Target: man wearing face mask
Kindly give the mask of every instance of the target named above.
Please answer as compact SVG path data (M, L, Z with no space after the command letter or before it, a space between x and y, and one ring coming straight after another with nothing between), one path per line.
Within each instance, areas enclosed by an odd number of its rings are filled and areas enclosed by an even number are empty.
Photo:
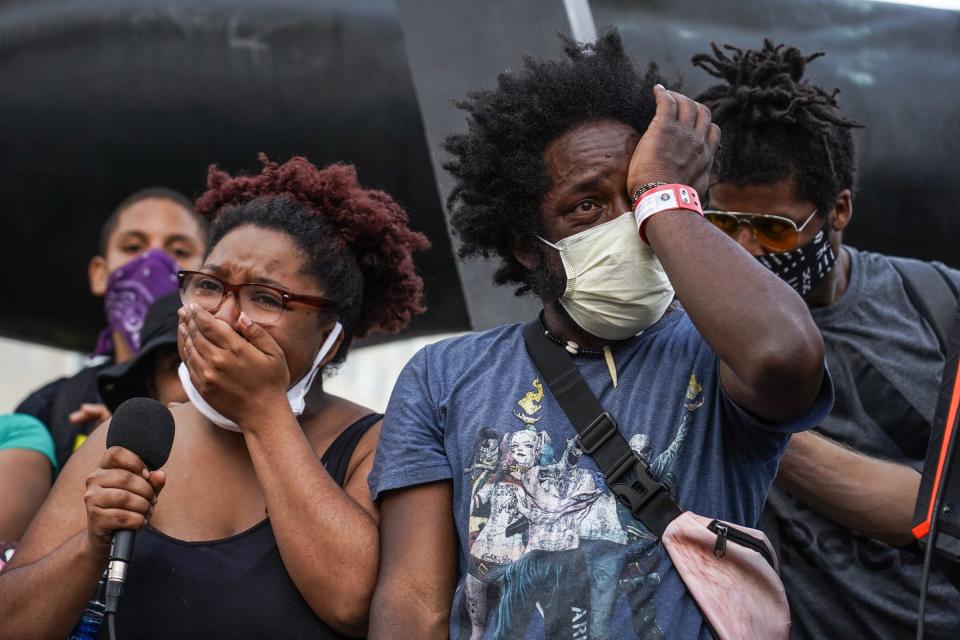
M618 33L610 30L589 46L567 42L564 61L527 60L523 70L501 75L497 89L475 92L465 103L469 131L446 140L455 187L449 203L462 257L498 255L497 284L514 284L542 299L541 330L566 350L605 410L613 415L626 441L641 442L659 474L671 476L670 491L684 508L753 527L790 433L817 425L832 405L832 388L824 369L822 341L800 297L698 214L696 191L705 189L719 134L706 107L663 87L655 67L639 71L625 53ZM371 638L708 638L709 630L656 537L613 497L593 459L576 446L575 431L528 355L519 324L429 345L412 359L399 378L387 410L370 485L381 506L381 573L371 612ZM502 444L483 479L473 472L476 448L496 437ZM525 454L515 445L539 442Z
M796 48L766 42L760 50L719 49L695 56L693 63L723 81L700 96L724 131L724 144L715 161L706 216L803 296L823 337L837 395L835 408L816 430L792 437L764 512L764 529L780 543L781 571L793 615L792 635L796 638L911 638L916 627L921 565L916 553L899 548L912 542L911 524L944 361L932 318L925 316L910 290L902 265L925 268L929 282L916 290L924 296L941 295L948 309L955 308L960 273L937 263L925 264L858 250L842 243L842 234L851 218L856 154L851 129L862 126L844 117L833 94L803 80L806 64L823 54L806 57ZM938 571L932 570L926 620L930 638L948 638L960 635L960 617L955 606L957 592Z
M155 300L177 289L176 272L182 268L193 268L199 265L206 244L207 222L196 215L189 199L173 190L156 187L136 192L120 203L101 228L99 253L90 260L88 271L91 294L103 298L107 324L99 337L93 356L93 364L70 378L60 378L35 391L18 406L16 411L34 416L47 426L54 439L58 464L61 469L67 459L93 429L110 415L99 396L96 379L98 373L109 366L129 361L139 350L139 334L148 309Z

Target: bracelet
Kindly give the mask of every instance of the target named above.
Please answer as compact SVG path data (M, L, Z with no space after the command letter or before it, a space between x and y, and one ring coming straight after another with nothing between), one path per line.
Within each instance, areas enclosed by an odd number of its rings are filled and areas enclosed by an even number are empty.
M644 184L637 188L633 193L631 199L632 204L631 209L635 211L643 194L653 188L666 185L666 183L657 181L659 182L652 182Z
M674 210L691 210L702 216L703 214L698 193L691 187L681 184L665 184L650 189L643 193L634 211L639 234L641 239L645 244L649 245L644 229L646 222L654 215L663 211Z

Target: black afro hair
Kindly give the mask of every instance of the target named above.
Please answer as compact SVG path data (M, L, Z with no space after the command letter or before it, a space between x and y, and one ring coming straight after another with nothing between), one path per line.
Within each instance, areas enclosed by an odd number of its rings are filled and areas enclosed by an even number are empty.
M473 92L457 105L467 113L468 132L447 137L443 148L454 158L444 166L456 180L448 199L452 227L460 242L460 257L499 257L502 261L494 276L495 284L518 283L517 296L530 291L530 273L513 257L513 243L530 243L540 228L540 203L549 186L543 155L547 145L568 131L587 122L611 120L627 124L643 134L655 114L654 85L663 82L654 63L644 71L638 70L626 54L619 34L611 29L604 32L594 44L579 44L561 35L566 59L545 61L526 56L522 70L499 75L496 89Z

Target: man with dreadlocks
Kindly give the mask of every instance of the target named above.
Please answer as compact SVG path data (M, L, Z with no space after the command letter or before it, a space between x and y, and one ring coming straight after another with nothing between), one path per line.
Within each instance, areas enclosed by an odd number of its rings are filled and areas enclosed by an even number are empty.
M706 107L663 87L653 64L641 73L627 57L618 34L610 30L589 46L566 42L567 60L526 60L522 71L501 74L496 89L474 92L460 106L468 113L468 131L447 139L455 185L449 203L462 256L498 256L497 284L515 284L542 299L541 330L568 352L603 407L617 419L620 431L686 509L753 526L790 434L818 424L832 405L832 387L825 373L821 339L800 297L697 213L671 205L646 218L641 191L683 193L705 188L719 134ZM418 353L404 369L390 401L370 485L381 505L382 570L372 609L371 637L379 638L709 638L708 628L655 535L614 498L592 457L580 449L576 433L526 351L520 324L433 344ZM483 456L491 472L477 478L477 452L497 442L500 450Z
M720 49L693 57L693 63L723 81L697 98L712 109L714 119L723 129L724 142L715 159L706 216L802 295L823 335L838 399L833 411L817 430L793 436L764 511L763 522L772 539L780 541L782 575L790 600L795 638L904 638L916 627L921 565L916 553L898 547L911 543L910 528L944 360L934 331L911 300L898 269L904 261L842 245L842 233L851 219L856 152L851 129L863 126L844 117L836 102L837 89L829 93L803 79L806 65L823 53L805 56L797 48L773 45L768 39L760 50ZM955 607L956 591L939 573L932 575L927 619L930 638L954 638L960 636L960 614ZM924 265L936 285L946 282L954 292L960 284L960 273L939 264Z

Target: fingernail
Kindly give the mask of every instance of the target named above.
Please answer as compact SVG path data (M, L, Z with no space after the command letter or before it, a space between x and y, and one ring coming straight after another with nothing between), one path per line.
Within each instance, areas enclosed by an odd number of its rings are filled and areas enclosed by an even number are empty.
M244 314L246 313L241 312L240 316L240 320L241 322L244 326L249 327L252 323L249 318Z
M142 474L145 479L149 479L150 473L149 475L149 471L145 468L142 470Z
M155 496L152 500L152 504L155 505L158 503L158 498Z
M191 303L190 306L190 311L194 314L196 314L197 308L196 303Z
M658 83L655 86L655 88L658 88L662 90L665 90L665 88L662 84Z

